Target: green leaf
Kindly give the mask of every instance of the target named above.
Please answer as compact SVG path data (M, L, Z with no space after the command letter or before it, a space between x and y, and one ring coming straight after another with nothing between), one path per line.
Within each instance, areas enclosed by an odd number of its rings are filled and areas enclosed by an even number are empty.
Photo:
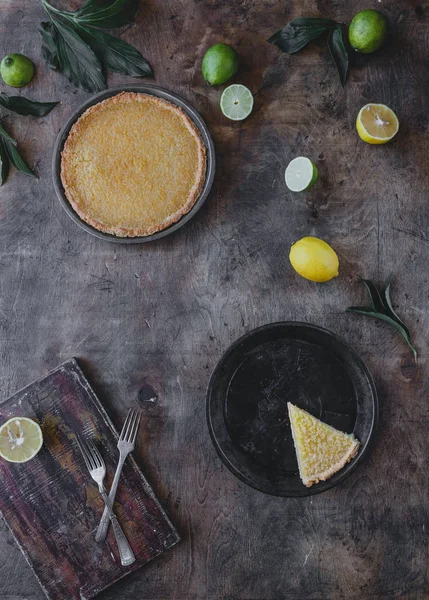
M346 309L346 312L350 312L360 314L376 319L384 321L390 325L399 332L403 336L413 353L415 360L417 360L417 351L411 342L410 337L407 330L395 320L388 316L384 314L374 311L370 308L364 307L350 307Z
M337 24L329 31L328 42L328 46L333 60L337 68L342 86L344 87L346 82L349 63L349 59L346 47L343 40L343 32L341 24Z
M90 92L99 92L106 88L105 80L99 60L91 49L79 36L72 28L56 19L53 22L58 35L56 42L58 53L59 68L68 78L73 84Z
M0 127L0 136L9 143L15 146L17 145L17 143L5 130L2 126L1 124Z
M95 54L108 71L116 72L136 77L152 76L152 71L148 63L137 49L122 40L102 31L88 27L79 26L75 29L82 38L92 49Z
M0 160L1 164L0 171L0 186L6 181L9 171L10 167L10 162L6 150L3 139L0 137Z
M49 113L59 102L37 102L29 100L21 96L9 96L4 93L0 93L0 106L21 115L27 116L28 115L40 117Z
M294 53L300 50L310 42L337 25L334 20L323 18L305 18L297 18L293 20L288 24L269 38L269 42L275 44L285 53Z
M111 29L120 27L132 23L139 6L138 0L114 0L109 3L104 0L88 0L84 6L72 15L81 25L87 25Z
M391 284L393 279L392 275L390 275L386 284L384 292L385 297L388 310L393 318L402 326L407 333L410 338L410 332L406 326L396 313L393 308L391 300L390 293Z
M30 176L35 177L34 173L29 167L24 160L20 155L16 147L13 145L6 142L5 145L7 154L10 160L17 170L21 172Z
M42 22L40 31L42 38L42 55L45 60L48 64L51 69L56 70L60 70L60 66L58 53L57 40L58 36L57 32L55 28L51 22Z
M0 132L1 140L4 149L8 158L17 169L21 172L34 177L36 176L28 166L20 155L16 146L17 144L15 140L8 134L0 124Z
M366 288L371 301L372 306L374 311L385 312L387 307L384 302L382 297L378 289L372 281L366 279L360 278L360 279L364 284Z

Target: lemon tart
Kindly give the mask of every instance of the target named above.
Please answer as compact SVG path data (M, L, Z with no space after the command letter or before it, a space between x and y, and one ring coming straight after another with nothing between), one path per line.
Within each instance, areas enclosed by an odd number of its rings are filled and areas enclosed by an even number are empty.
M298 463L299 471L302 482L308 487L321 481L325 481L338 471L357 454L360 443L353 434L344 433L321 421L307 412L288 402L288 410Z
M123 92L88 108L71 128L61 155L61 179L66 197L80 218L98 230L121 237L147 236L166 228L177 221L192 208L198 198L204 183L206 168L206 150L202 139L193 122L181 108L163 99L143 93Z

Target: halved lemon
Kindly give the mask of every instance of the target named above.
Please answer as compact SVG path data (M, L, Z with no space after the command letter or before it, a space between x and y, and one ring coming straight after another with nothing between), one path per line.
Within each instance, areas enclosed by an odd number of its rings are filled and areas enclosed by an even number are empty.
M371 103L362 107L357 117L356 124L357 132L362 140L370 144L383 144L391 140L397 133L399 129L399 121L395 113L388 106L381 104L375 104Z
M34 458L41 448L43 443L43 435L40 427L34 420L24 417L15 417L10 419L0 427L0 456L9 462L18 463L24 463Z

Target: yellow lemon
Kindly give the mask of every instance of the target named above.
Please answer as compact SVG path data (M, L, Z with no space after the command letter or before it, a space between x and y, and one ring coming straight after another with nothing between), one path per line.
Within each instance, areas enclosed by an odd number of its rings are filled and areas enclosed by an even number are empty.
M34 457L39 451L43 443L43 436L39 425L34 421L25 417L14 417L2 425L0 429L0 456L9 462L20 463L26 462Z
M388 106L381 104L375 104L371 103L362 107L357 117L356 124L357 132L362 140L370 144L383 144L391 140L397 133L399 129L399 121L395 113Z
M326 282L338 276L339 261L336 253L331 246L321 239L314 237L304 237L291 246L289 258L292 266L299 275L311 281L318 282Z

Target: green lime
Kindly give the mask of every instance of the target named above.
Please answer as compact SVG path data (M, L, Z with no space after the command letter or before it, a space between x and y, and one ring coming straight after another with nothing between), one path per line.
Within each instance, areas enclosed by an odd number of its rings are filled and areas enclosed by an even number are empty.
M219 43L209 48L205 54L202 63L202 73L205 80L211 85L221 85L230 79L237 72L239 65L239 56L234 48L224 43Z
M373 9L368 9L357 13L350 23L348 36L350 44L354 50L364 53L371 53L377 50L382 46L386 39L388 34L388 21L385 15Z
M240 84L233 84L226 88L221 95L220 105L223 115L232 120L238 121L247 118L253 110L253 98L252 94L248 88Z
M315 164L307 157L297 157L290 162L285 171L285 179L286 185L291 191L298 192L308 190L316 181L318 177L318 170Z
M34 66L31 60L20 54L9 54L1 61L0 68L0 73L3 80L7 85L14 87L22 87L28 84L34 76Z

